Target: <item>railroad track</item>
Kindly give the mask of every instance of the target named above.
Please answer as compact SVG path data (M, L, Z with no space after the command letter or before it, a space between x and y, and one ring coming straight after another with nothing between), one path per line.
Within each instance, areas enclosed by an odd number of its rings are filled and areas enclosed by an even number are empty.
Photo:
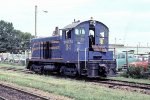
M105 86L109 88L118 89L130 91L132 91L137 92L135 91L142 93L150 95L150 84L140 83L130 82L126 81L122 81L116 80L107 79L103 81L103 80L98 81L100 80L94 80L90 81L92 80L88 81L90 80L87 81L95 85Z
M115 80L111 79L99 80L93 80L89 79L85 78L87 79L77 78L70 78L74 80L82 81L85 80L83 81L88 82L94 85L98 85L103 86L114 89L118 89L130 91L134 91L135 93L135 91L140 92L145 94L149 94L150 96L150 84L140 83L131 82L125 81ZM19 72L23 72L29 74L33 74L33 72L25 69L10 68L6 67L8 68L4 67L0 67L0 69L6 70L10 70ZM62 78L66 78L59 75L51 74L53 76L59 78L57 77Z
M0 100L7 100L7 99L1 96L0 95Z
M10 67L11 68L5 67L0 67L0 69L5 70L9 70L17 72L23 72L28 74L32 74L35 73L27 69L20 69L22 68L18 69L20 68Z
M150 90L150 84L140 83L131 82L125 81L113 80L109 79L106 81L98 81L99 83L110 84L115 85L126 86L130 86L131 87L143 89Z
M0 83L0 91L1 89L0 94L0 100L48 100L51 98L44 97L37 94L26 91L25 90L14 87L13 87L6 85Z
M127 85L136 85L134 86L132 87L138 86L142 86L139 88L144 89L150 89L150 84L142 83L131 82L119 80L108 79L109 82L117 83L116 82L119 84L122 84L123 83Z

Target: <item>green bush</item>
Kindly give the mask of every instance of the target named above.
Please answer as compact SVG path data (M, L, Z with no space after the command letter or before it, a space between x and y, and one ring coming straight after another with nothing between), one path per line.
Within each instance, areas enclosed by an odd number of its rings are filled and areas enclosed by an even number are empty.
M148 64L148 66L147 71L150 72L150 64Z
M130 77L137 78L143 78L144 76L143 77L144 69L143 67L129 67L127 71L127 73Z
M132 66L128 68L127 71L126 71L120 75L124 77L138 78L148 78L149 76L149 74L147 70L146 69L146 72L144 68L139 66L140 67L132 67Z

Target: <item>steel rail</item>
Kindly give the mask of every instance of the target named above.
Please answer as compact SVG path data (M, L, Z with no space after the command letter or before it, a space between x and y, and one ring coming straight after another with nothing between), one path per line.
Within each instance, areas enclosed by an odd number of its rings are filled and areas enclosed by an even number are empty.
M95 85L104 86L110 88L117 89L117 88L122 90L137 91L141 92L142 93L150 95L150 84L135 83L133 82L120 81L116 80L112 81L114 80L109 81L111 80L99 81L98 79L97 81L95 80L93 81L88 81L86 82L90 82L94 84Z
M38 98L42 100L49 100L50 98L36 94L32 92L31 92L21 89L14 87L4 84L0 83L0 87L1 85L2 87L12 89L25 94ZM2 100L8 100L6 99L2 97Z
M1 96L0 96L0 100L9 100L5 98Z
M122 83L119 81L112 82L108 82L100 81L102 82L98 82L100 83L112 85L117 86L126 86L139 89L150 90L150 86L145 86L142 84L138 84L126 83ZM118 83L117 84L117 82L118 82Z
M137 82L139 83L127 81L120 80L108 79L106 80L110 81L119 82L125 83L138 85L142 85L149 86L150 88L150 84L146 83L141 83Z

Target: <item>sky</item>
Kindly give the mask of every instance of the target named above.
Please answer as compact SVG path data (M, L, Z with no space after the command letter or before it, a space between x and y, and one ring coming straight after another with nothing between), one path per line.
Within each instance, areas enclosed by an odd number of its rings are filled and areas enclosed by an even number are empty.
M0 0L0 20L3 20L8 22L12 22L14 26L14 28L20 30L24 32L29 32L33 35L34 35L35 5L37 5L37 34L40 38L41 37L51 36L53 31L57 25L60 29L71 23L74 19L82 21L88 20L92 17L96 20L97 20L103 23L108 26L110 31L109 36L109 43L113 43L129 45L134 46L140 45L141 46L150 46L150 5L150 0ZM48 13L43 12L48 10Z

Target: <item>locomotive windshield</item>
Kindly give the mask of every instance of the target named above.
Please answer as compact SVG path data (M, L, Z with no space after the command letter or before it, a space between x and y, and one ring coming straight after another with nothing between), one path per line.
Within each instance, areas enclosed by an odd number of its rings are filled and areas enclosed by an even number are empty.
M99 37L100 44L104 44L104 32L101 32L100 35L100 39Z
M101 46L102 45L108 44L108 29L107 29L104 27L103 27L100 32L99 42Z

